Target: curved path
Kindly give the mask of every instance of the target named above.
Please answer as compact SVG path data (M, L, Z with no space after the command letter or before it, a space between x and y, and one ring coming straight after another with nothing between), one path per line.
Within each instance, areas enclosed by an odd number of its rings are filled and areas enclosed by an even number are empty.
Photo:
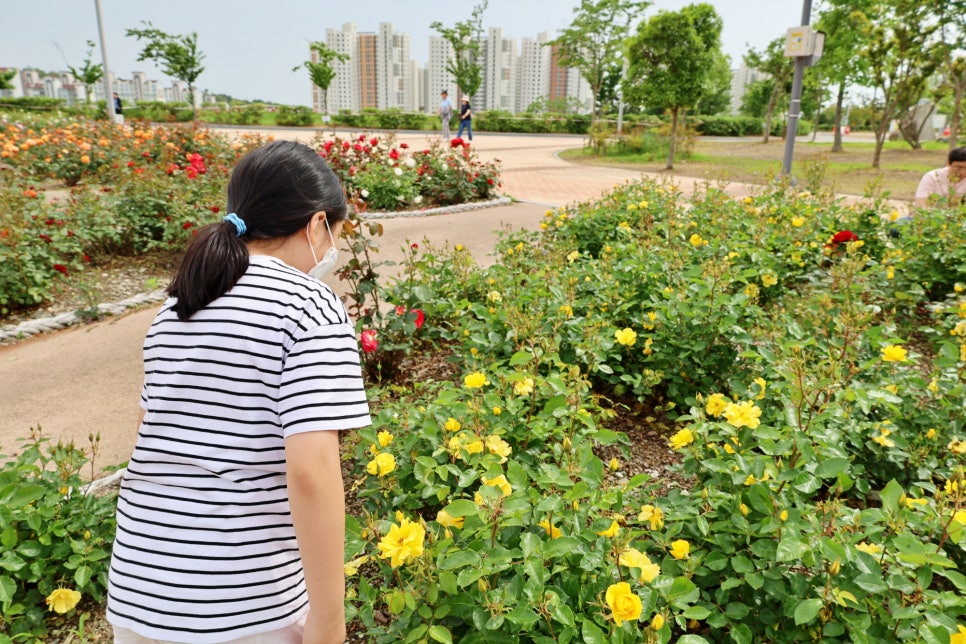
M72 440L85 447L89 434L101 435L97 465L103 467L127 461L134 444L142 372L141 343L158 307L150 306L131 313L0 347L0 455L18 452L17 439L28 436L31 427L42 426L44 434L54 440ZM463 244L481 265L489 262L497 231L504 227L534 229L548 208L597 198L622 183L643 176L631 170L571 165L555 156L560 150L583 145L582 136L477 135L474 144L482 159L500 159L505 193L521 202L508 206L444 215L379 220L385 228L379 259L397 261L409 243L427 239L436 244ZM265 132L277 138L310 140L315 132L279 128ZM398 139L418 148L426 144L426 134L402 134ZM728 188L736 195L748 194L754 187L734 184ZM693 191L696 180L676 179L684 192Z

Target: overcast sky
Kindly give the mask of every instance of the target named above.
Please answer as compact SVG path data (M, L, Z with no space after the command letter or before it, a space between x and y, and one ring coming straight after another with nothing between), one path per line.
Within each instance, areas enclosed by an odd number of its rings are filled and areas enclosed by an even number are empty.
M150 61L136 62L139 46L135 40L124 36L125 31L147 20L168 33L197 32L206 67L197 86L243 99L262 99L291 104L312 104L306 71L290 71L308 57L308 42L325 39L326 28L340 28L344 22L355 22L359 31L377 31L380 22L392 22L398 31L410 34L411 55L422 67L428 58L429 24L437 19L447 25L468 18L478 0L112 0L101 0L109 66L119 78L131 78L131 71L143 71L168 85L166 77ZM95 0L2 0L3 33L0 37L0 67L36 67L49 71L66 69L59 46L70 65L81 66L88 39L98 41ZM737 66L748 47L759 49L801 22L804 0L709 0L723 18L723 48ZM518 39L547 31L553 35L569 24L579 0L490 0L483 27L501 27L505 36ZM655 0L644 17L663 9L677 10L695 0Z

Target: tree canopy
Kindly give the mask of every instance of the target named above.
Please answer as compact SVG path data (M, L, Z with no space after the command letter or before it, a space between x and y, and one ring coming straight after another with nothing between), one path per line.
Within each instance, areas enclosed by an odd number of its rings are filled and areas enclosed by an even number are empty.
M303 68L308 71L311 82L321 90L323 113L327 114L327 91L336 75L335 63L349 60L349 55L335 51L321 42L312 42L309 50L315 53L315 60L308 60L293 68L293 72Z
M488 5L488 0L483 0L480 4L475 6L469 19L455 23L453 27L445 27L440 21L434 21L430 26L440 34L452 47L454 56L446 65L446 69L451 75L457 86L457 97L461 94L470 97L475 96L482 82L482 67L479 61L482 48L482 16Z
M128 29L125 34L145 43L137 59L139 61L151 60L160 66L163 73L187 83L193 109L194 111L194 83L204 70L203 62L205 57L204 53L198 48L196 31L189 34L169 34L154 27L151 22L143 22L143 29Z
M68 65L68 70L80 83L84 85L88 103L90 103L93 95L93 88L103 77L103 65L99 63L93 63L93 54L95 47L95 43L89 39L86 43L88 47L86 56L81 67L78 68Z

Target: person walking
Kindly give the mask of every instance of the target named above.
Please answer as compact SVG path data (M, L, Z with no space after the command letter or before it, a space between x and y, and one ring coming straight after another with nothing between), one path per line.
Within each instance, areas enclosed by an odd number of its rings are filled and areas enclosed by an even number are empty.
M472 141L473 137L472 132L472 112L468 97L463 96L461 101L460 114L460 119L457 138L461 138L465 127L468 134L468 140Z
M123 109L122 102L117 93L114 91L113 96L114 110L116 118L116 122L120 124L124 123Z
M343 304L321 278L338 264L337 242L348 210L343 191L335 174L311 147L292 141L276 141L249 153L238 162L229 179L226 218L199 229L167 289L168 295L146 336L138 439L119 492L116 536L110 564L107 613L117 644L218 643L342 644L346 633L344 606L344 494L339 455L339 431L367 426L371 422L360 368L357 337Z
M452 103L448 97L448 92L444 89L441 93L441 101L439 113L441 119L442 133L442 138L447 141L450 137L450 123L453 113L453 107Z

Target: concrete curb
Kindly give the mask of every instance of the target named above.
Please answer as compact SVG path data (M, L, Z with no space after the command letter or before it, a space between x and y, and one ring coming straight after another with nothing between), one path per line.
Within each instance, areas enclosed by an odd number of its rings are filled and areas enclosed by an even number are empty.
M470 202L462 204L412 211L372 212L366 212L361 215L361 219L384 219L410 217L418 217L458 213L475 210L508 205L514 201L508 197L501 197L493 200L481 202Z

